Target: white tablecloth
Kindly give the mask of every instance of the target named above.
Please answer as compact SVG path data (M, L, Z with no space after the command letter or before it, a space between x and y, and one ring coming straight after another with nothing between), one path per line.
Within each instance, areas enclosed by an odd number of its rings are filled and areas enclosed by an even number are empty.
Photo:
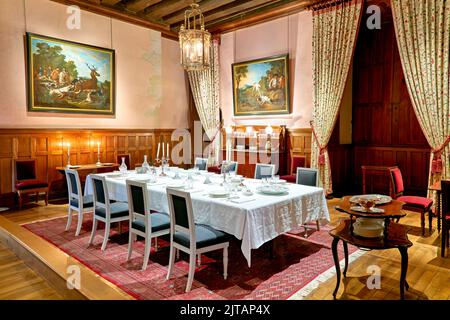
M243 182L253 191L253 196L248 196L238 193L240 199L250 200L239 204L225 198L213 198L208 195L210 190L222 188L219 183L224 179L218 175L214 175L211 179L213 184L204 184L205 177L201 175L195 175L194 184L191 194L195 219L196 223L205 224L233 235L238 239L242 241L241 248L250 268L251 264L251 249L256 249L266 242L307 222L319 220L322 225L330 222L329 214L326 199L322 188L304 186L290 183L285 184L289 189L289 195L266 195L257 193L256 188L262 184L261 180L247 179ZM147 184L151 210L169 213L166 191L167 184L178 180L172 179L174 173L169 171L169 177L159 177L156 184ZM127 201L126 179L137 180L148 179L149 175L135 173L131 171L125 177L109 177L111 173L105 173L110 198L119 201ZM85 187L85 195L93 194L92 181L88 175Z

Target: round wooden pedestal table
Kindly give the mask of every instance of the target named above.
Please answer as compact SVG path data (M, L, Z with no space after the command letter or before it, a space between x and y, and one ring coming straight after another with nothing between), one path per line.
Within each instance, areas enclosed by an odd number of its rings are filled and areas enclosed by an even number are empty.
M412 242L408 238L407 234L408 228L391 220L398 219L406 215L402 210L403 202L392 200L390 203L378 206L376 208L382 208L385 212L373 213L355 211L350 209L353 205L349 200L351 196L346 196L339 205L334 208L339 211L349 214L351 218L342 220L338 226L329 233L333 238L332 246L333 258L335 263L337 278L337 283L333 295L335 300L340 285L341 275L337 247L340 239L343 243L345 258L345 266L343 274L345 278L348 267L348 243L359 248L374 250L382 250L395 248L399 250L401 257L400 298L404 300L404 290L409 288L406 278L408 263L408 248L412 246ZM381 237L368 238L356 235L353 229L353 225L358 217L368 219L384 219L384 231Z

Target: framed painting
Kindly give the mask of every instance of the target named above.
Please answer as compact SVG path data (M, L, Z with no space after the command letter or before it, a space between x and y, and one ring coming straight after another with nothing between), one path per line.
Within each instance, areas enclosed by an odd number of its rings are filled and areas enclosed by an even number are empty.
M34 34L28 32L26 37L27 45L28 112L52 112L86 114L109 115L115 115L115 54L114 50Z
M285 114L290 114L289 77L289 59L288 54L232 64L233 89L234 111L234 116L268 115Z

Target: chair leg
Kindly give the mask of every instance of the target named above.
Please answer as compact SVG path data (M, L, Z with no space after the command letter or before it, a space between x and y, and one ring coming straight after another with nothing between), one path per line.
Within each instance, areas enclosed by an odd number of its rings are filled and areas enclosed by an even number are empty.
M101 249L103 252L106 248L106 246L109 239L110 228L111 224L112 223L109 222L105 223L105 232L103 241Z
M88 243L90 246L93 242L97 228L98 224L98 220L94 218L96 217L94 215L93 225L90 238Z
M195 252L191 252L190 254L189 261L189 271L187 283L186 290L185 292L189 292L191 289L195 271L195 264L196 256Z
M142 271L146 270L146 269L148 265L149 258L151 250L151 244L152 240L150 237L146 237L145 241L144 258L143 264Z
M317 231L320 231L320 225L319 220L316 220Z
M38 203L39 199L39 192L36 192L35 195L35 203Z
M23 202L22 196L20 192L18 192L18 200L19 210L23 209L22 208Z
M71 226L72 218L72 211L69 205L68 212L68 218L66 226L65 231L69 230L70 226Z
M80 234L83 220L83 211L81 210L79 211L78 212L78 216L77 227L75 236L78 236Z
M422 236L426 235L425 234L425 212L421 212L421 220Z
M227 275L228 262L228 246L223 249L223 260L224 274L224 278L226 281L228 274Z
M176 259L179 260L180 258L180 250L176 249L175 248L176 252Z
M48 192L46 192L45 195L45 205L48 206Z
M129 261L131 257L133 248L134 241L135 241L137 237L136 236L133 232L129 231L129 241L128 248L127 261Z
M175 260L175 249L171 243L170 248L169 263L167 277L166 275L166 280L169 280L173 267Z
M197 261L197 267L200 267L201 265L201 254L198 254Z
M441 236L441 257L445 257L446 241L447 243L446 238L448 236L447 234L447 230L446 232L445 227L442 231Z
M158 238L156 237L154 238L155 246L154 244L155 252L158 251L159 247L158 246Z
M429 224L429 232L431 235L432 231L432 222L433 214L431 208L428 212Z

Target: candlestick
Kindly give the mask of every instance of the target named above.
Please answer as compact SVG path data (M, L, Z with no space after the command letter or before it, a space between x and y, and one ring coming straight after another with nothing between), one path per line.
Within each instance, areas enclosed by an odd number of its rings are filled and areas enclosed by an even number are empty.
M97 142L98 156L98 160L96 164L97 165L101 165L100 156L100 142Z

